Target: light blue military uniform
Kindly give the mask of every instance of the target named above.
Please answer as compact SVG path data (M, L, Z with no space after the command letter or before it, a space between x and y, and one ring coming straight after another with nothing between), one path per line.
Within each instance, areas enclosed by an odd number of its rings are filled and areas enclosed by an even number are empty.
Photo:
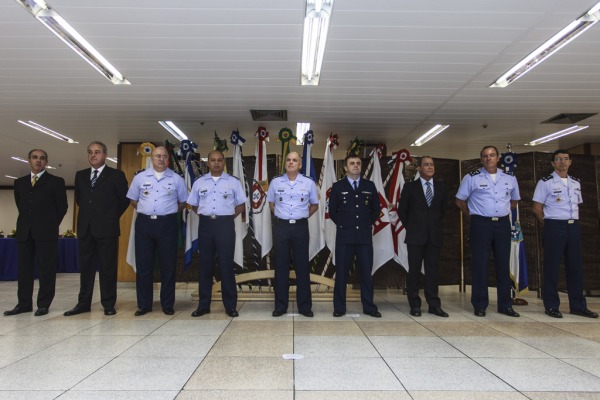
M287 313L289 298L289 281L290 261L292 257L296 273L297 297L298 311L302 314L312 311L308 254L309 248L309 236L308 221L310 205L319 203L315 182L299 173L293 182L285 174L276 178L270 183L267 195L267 201L274 204L274 212L276 217L274 231L275 267L275 311Z
M235 227L233 218L236 206L244 204L246 200L246 195L240 180L226 173L222 173L217 181L208 173L198 178L194 183L187 201L190 205L198 207L197 212L200 216L198 231L199 255L200 268L199 272L199 299L198 310L203 311L210 310L212 290L214 257L216 253L221 274L222 300L227 313L236 310L237 304L237 293L233 258L235 250Z
M135 175L126 197L137 202L137 216L135 224L136 268L136 288L138 308L147 311L152 311L153 295L153 276L154 254L157 254L160 266L161 282L160 298L163 311L172 311L175 299L176 265L178 238L178 225L177 221L178 203L184 203L187 197L187 190L184 179L172 170L167 168L160 180L156 178L154 170L150 169L145 170Z
M543 239L544 252L543 273L544 284L543 289L543 301L546 309L558 310L560 303L558 292L559 269L561 258L565 256L565 272L570 309L576 311L580 311L587 308L586 300L583 294L583 277L581 251L579 219L579 205L583 202L580 181L571 176L567 176L566 182L554 171L552 174L539 180L534 191L533 201L543 205L544 218Z
M488 285L488 269L490 249L493 249L496 268L496 278L498 311L503 312L512 307L511 300L510 262L511 230L509 216L511 209L511 201L521 200L517 181L513 174L497 169L495 183L485 168L480 168L464 177L455 198L467 202L470 214L470 243L472 258L472 291L471 302L475 310L485 310L489 304Z

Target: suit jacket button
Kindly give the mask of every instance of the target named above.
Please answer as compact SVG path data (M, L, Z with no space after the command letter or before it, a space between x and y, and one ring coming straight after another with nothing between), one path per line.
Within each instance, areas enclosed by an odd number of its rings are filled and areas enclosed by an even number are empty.
M356 229L359 229L359 226L356 226Z

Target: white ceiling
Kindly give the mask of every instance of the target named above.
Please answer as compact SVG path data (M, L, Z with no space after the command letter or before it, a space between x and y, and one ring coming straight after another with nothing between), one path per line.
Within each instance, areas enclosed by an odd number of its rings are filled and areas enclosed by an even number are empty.
M28 172L28 165L11 160L10 155L26 157L28 150L37 146L49 151L50 165L63 165L55 172L72 184L75 171L87 167L86 144L93 139L105 141L114 157L118 142L164 141L172 138L156 121L172 120L197 143L203 155L212 147L214 131L226 139L236 127L248 140L244 153L250 156L254 151L253 133L260 124L251 120L249 109L288 109L288 122L264 122L271 134L270 152L280 152L276 133L286 125L294 130L297 121L310 121L316 135L315 156L321 158L326 138L331 131L340 135L340 157L355 136L368 142L385 142L392 151L406 147L437 122L452 125L446 132L420 148L410 148L416 154L459 159L475 158L483 145L512 143L516 152L532 151L524 143L568 126L539 123L561 112L600 112L600 24L594 27L528 74L506 89L492 89L487 86L525 55L592 6L596 0L383 0L377 1L335 0L319 87L299 86L304 5L302 0L127 0L48 0L51 5L128 78L132 86L113 86L14 1L4 1L0 6L0 185L13 185L4 175L22 176ZM534 149L542 151L600 141L600 114L583 122L591 128ZM17 119L32 120L81 142L76 145L65 144L17 123Z

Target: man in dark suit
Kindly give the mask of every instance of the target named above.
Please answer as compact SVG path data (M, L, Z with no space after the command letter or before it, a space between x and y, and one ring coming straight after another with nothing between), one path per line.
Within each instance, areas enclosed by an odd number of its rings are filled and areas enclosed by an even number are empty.
M16 229L16 237L18 245L18 303L13 309L4 312L5 316L14 315L32 311L32 300L34 284L34 267L37 259L39 278L39 288L35 316L46 315L55 295L56 271L57 266L59 226L67 211L68 206L64 179L52 175L45 171L48 160L47 153L39 148L29 151L28 160L30 165L31 173L16 180L14 186L14 193L18 214Z
M88 147L88 160L91 167L77 172L75 179L75 200L79 207L77 225L80 274L80 289L77 306L64 313L66 317L90 311L96 272L99 267L99 276L101 300L105 315L112 315L116 314L115 306L117 294L116 282L117 274L118 238L120 234L119 218L129 206L129 201L126 196L128 188L126 177L123 172L106 166L107 148L103 142L94 141Z
M360 278L361 298L364 314L377 318L382 317L373 301L374 293L372 279L373 253L372 232L374 223L379 217L381 210L381 206L377 190L373 182L360 178L362 162L358 155L348 155L344 161L345 165L346 177L333 184L330 194L328 206L329 217L336 225L336 237L335 260L336 271L334 291L334 317L342 317L346 312L346 299L347 281L353 258L356 254L357 265Z
M442 310L441 303L438 293L438 262L440 257L443 239L442 222L448 199L448 190L442 182L433 180L435 171L434 160L427 155L419 159L418 163L419 179L405 184L401 194L399 206L399 217L406 230L405 242L407 245L409 270L407 278L407 295L410 307L410 314L417 317L421 315L421 299L419 295L419 283L421 272L421 266L424 265L425 275L425 297L429 307L428 313L443 317L448 317L447 313Z

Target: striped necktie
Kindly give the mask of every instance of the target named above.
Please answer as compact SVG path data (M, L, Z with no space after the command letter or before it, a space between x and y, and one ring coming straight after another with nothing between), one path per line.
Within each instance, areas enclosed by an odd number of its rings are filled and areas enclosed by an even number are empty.
M38 177L36 173L33 177L31 185L32 185L32 187L35 185L38 179Z
M428 207L430 207L432 202L433 196L431 185L431 183L430 182L426 182L426 187L427 185L425 196Z
M95 186L98 176L98 170L94 170L92 179L91 180L91 187L93 188Z

